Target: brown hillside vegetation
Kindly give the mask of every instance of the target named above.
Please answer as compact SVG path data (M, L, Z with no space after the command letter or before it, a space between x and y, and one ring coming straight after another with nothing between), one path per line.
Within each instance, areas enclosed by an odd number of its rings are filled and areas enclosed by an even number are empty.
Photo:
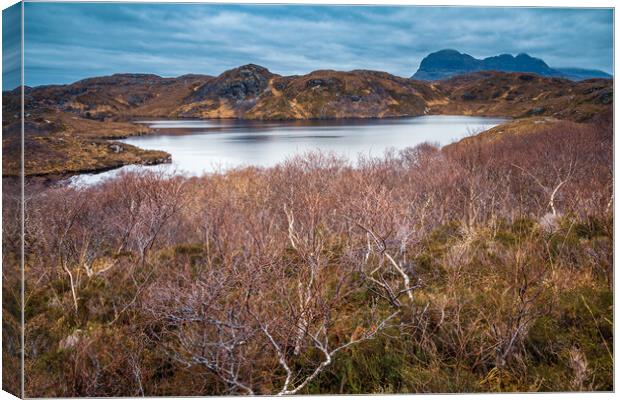
M28 89L26 93L26 110L32 114L44 115L58 111L66 111L84 118L99 120L129 120L136 117L235 118L256 119L370 118L393 116L416 116L428 113L464 113L478 115L499 115L517 117L528 115L549 115L562 119L590 120L595 112L608 108L613 99L612 80L601 79L573 82L565 79L541 77L533 74L489 72L475 73L433 83L397 77L384 72L360 70L347 72L333 71L315 71L306 75L281 77L257 65L249 64L225 72L217 77L190 75L172 78L141 74L121 74L105 77L87 79L68 85L45 86Z
M248 168L194 178L133 172L88 188L28 186L26 213L26 396L96 396L363 393L613 390L612 251L613 226L612 127L610 114L585 125L557 121L529 134L507 133L490 140L469 140L442 150L428 144L379 158L361 159L358 168L327 154L306 154L272 168ZM17 193L4 190L3 249L7 255L18 254ZM14 276L3 280L5 326L20 319Z
M273 88L262 100L245 115L249 118L264 119L310 119L341 118L374 118L424 115L427 101L438 98L437 94L425 84L394 76L386 73L371 71L338 72L334 71L316 71L304 76L275 79L272 84Z
M436 83L435 87L449 98L448 102L432 109L431 112L454 114L512 116L517 118L544 115L556 118L580 122L590 120L603 109L609 109L613 101L612 80L596 79L574 82L559 78L546 78L533 74L489 72L480 72L472 74L460 76Z
M532 134L536 134L550 130L554 126L573 129L582 129L586 128L587 124L560 120L550 117L527 117L510 121L474 135L466 137L457 142L445 146L446 149L462 146L463 144L475 142L492 142L501 140L506 136L526 136Z
M24 169L27 176L61 177L67 174L100 171L118 167L128 164L156 164L170 161L170 154L160 151L144 150L127 144L106 140L126 137L128 131L137 134L146 134L149 129L129 123L117 122L100 123L95 121L74 116L68 113L57 113L55 122L43 118L29 119L25 124L24 147ZM3 152L2 167L4 176L18 176L21 153L21 126L17 122L3 128Z
M26 135L33 144L55 143L50 149L40 145L25 146L31 161L26 166L26 175L70 174L95 169L102 170L130 163L149 163L166 161L169 155L127 147L123 154L114 153L107 145L97 145L97 150L80 152L80 147L94 149L92 139L109 139L150 133L149 129L130 123L141 118L231 118L267 120L400 117L434 114L447 114L514 117L550 116L557 119L589 122L596 114L611 109L613 98L612 80L598 79L579 82L519 73L480 72L433 83L397 77L384 72L357 70L348 72L330 71L317 71L301 76L279 76L260 66L250 64L224 72L221 76L187 75L176 78L167 78L144 74L123 74L87 79L67 85L44 86L25 89ZM3 92L4 109L3 132L20 132L20 91ZM17 136L5 133L3 141L6 156L3 162L4 176L16 175L17 154L9 150L18 147Z

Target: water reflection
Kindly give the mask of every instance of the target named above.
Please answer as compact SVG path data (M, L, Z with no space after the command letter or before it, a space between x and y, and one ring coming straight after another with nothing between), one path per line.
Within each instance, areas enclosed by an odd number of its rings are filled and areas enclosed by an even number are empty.
M173 164L153 167L139 166L128 166L99 174L85 174L72 178L73 184L91 184L115 175L122 170L133 170L145 168L156 168L194 175L243 166L272 166L294 155L318 149L335 153L348 158L354 162L360 154L371 156L380 156L388 149L399 150L425 142L430 142L443 145L490 128L507 120L506 119L462 116L425 116L410 118L363 120L270 121L208 120L171 120L137 121L156 130L156 134L129 138L122 141L146 149L164 150L172 155Z

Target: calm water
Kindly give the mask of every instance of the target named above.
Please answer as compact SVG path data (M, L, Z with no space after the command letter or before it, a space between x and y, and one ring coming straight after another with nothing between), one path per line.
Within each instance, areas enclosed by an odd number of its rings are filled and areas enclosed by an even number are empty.
M172 154L172 164L153 166L128 166L98 174L85 174L71 178L73 184L92 184L116 175L122 170L151 169L162 169L191 175L195 175L242 166L272 166L292 156L317 149L336 153L355 161L359 155L382 156L387 149L399 150L425 142L430 142L444 145L495 126L506 121L505 119L461 116L423 116L423 117L395 119L283 122L259 122L228 120L197 120L139 121L157 130L158 134L146 136L128 138L123 142L147 149L162 150Z

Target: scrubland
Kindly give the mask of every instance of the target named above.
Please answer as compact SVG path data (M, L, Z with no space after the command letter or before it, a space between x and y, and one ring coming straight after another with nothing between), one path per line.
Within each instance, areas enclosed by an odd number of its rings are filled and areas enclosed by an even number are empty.
M361 159L355 167L331 154L309 153L269 169L247 168L193 178L152 173L130 173L88 188L27 186L26 217L25 387L27 396L95 396L536 391L613 390L613 203L612 126L610 114L588 124L555 123L528 135L509 133L484 141L469 140L443 149L427 144L379 158ZM18 195L5 186L3 236L5 263L17 263L19 220L16 210ZM19 322L18 276L4 274L5 342ZM5 353L5 365L18 362Z

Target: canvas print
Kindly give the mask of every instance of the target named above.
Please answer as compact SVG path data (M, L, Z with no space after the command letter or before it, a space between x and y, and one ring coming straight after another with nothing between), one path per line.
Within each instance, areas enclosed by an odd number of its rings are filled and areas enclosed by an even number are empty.
M2 175L2 388L19 397L92 397L613 391L613 61L613 8L444 7L278 4L23 2L3 10Z

